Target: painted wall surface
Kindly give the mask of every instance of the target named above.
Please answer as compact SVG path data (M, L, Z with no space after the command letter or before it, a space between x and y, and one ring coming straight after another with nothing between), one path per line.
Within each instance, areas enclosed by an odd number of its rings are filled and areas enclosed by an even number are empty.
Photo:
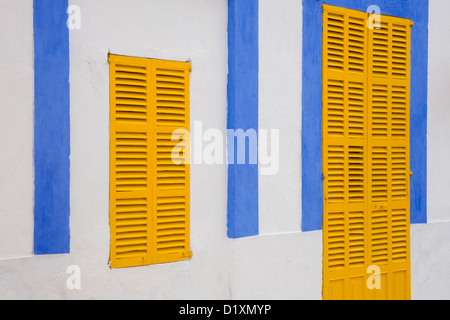
M228 237L232 239L259 235L258 213L259 197L258 178L258 156L255 151L257 142L255 138L258 134L258 117L259 99L258 95L259 69L259 61L258 57L259 47L259 0L242 1L238 0L228 0L228 98L227 129L249 134L248 143L241 148L238 144L240 139L228 134L227 148L228 168L228 190L227 213ZM246 154L242 157L243 150Z
M122 291L124 295L141 297L158 296L168 298L224 298L227 294L227 256L222 253L226 250L226 166L191 165L191 249L194 255L191 261L132 269L110 271L107 265L109 253L109 226L108 207L109 191L109 67L107 61L107 53L181 61L191 60L192 66L190 89L191 122L202 121L203 129L216 128L224 132L226 124L227 62L227 1L209 1L205 0L183 1L136 0L131 2L122 0L104 1L70 1L81 8L81 30L71 30L70 52L71 56L71 122L72 128L71 232L78 237L72 237L72 259L88 274L97 275L95 281L85 281L87 287L92 282L92 288L85 289L100 296L111 292L111 296Z
M411 287L412 300L450 300L450 279L448 275L448 267L450 264L450 223L446 222L432 223L427 224L411 225L411 274L412 276Z
M0 126L0 259L31 255L33 251L33 195L34 191L33 150L33 126L34 80L33 57L33 0L22 1L0 0L0 61Z
M450 2L443 0L431 0L430 5L429 44L429 82L428 91L429 95L428 122L428 169L429 181L428 186L429 196L428 209L430 222L450 221L450 202L445 199L448 199L450 178L449 158L450 142L450 127L447 120L450 119L450 92L449 88L450 76L450 64L447 53L450 48L450 27L445 20L445 13L450 7Z
M280 129L280 169L276 176L259 176L259 235L242 239L227 239L227 167L223 165L191 165L191 248L194 255L191 261L161 265L115 270L108 268L109 244L109 79L108 53L184 61L191 58L193 69L191 76L191 122L202 121L203 130L214 128L225 132L227 123L227 0L173 0L169 1L147 0L69 1L81 8L81 30L70 30L71 136L71 254L5 259L31 254L33 245L33 130L32 2L0 0L0 26L12 31L0 34L0 66L9 70L10 78L0 74L0 108L7 117L0 117L0 147L11 152L0 152L0 298L5 299L322 299L322 231L301 232L301 142L302 50L302 1L286 0L276 4L269 0L259 0L259 129ZM450 261L450 206L446 200L449 191L450 171L447 164L450 134L447 105L450 64L446 56L450 31L444 15L450 7L446 0L432 0L430 6L428 157L428 216L430 224L411 225L412 299L450 299L450 281L446 271ZM81 273L81 290L69 290L66 284L69 275L65 272L70 265L79 265ZM21 93L12 98L11 92Z
M259 191L259 216L260 236L232 241L230 248L230 296L234 299L321 299L322 264L322 232L301 233L301 147L302 37L302 1L288 0L275 3L269 0L259 0L259 131L266 130L270 142L271 130L279 130L279 168L274 174L267 175L261 174L263 166L260 162Z
M237 240L232 240L230 247L230 298L240 300L254 299L271 300L297 300L301 299L310 300L322 300L322 282L322 233L317 231L305 233L289 233L273 235L267 235Z
M214 128L226 133L227 95L227 1L194 0L190 1L178 0L169 1L147 0L124 1L120 0L96 1L81 0L69 2L80 7L81 29L70 30L71 136L71 171L70 202L71 253L67 255L37 256L26 259L0 261L0 297L32 299L36 298L141 299L207 299L211 298L222 299L228 296L228 276L226 212L227 169L226 165L191 165L191 248L193 255L192 261L128 269L112 270L108 267L110 234L109 229L109 66L107 62L108 53L172 60L192 60L191 87L191 122L202 121L203 129ZM66 271L70 265L80 266L82 290L69 290L65 284L69 276ZM31 99L33 75L23 75L31 85L29 95ZM30 23L28 44L32 45L32 28ZM32 20L31 16L20 18L21 23ZM32 186L32 179L19 185ZM14 39L4 39L13 44ZM32 129L32 121L26 127Z
M230 298L239 299L321 299L322 268L322 235L321 231L301 233L301 134L302 50L302 1L288 0L275 3L269 0L259 0L259 131L266 130L270 141L271 130L279 130L279 170L272 175L261 174L263 166L260 162L259 191L259 218L260 236L230 241Z
M70 92L69 75L70 71L69 54L69 30L66 26L68 1L36 0L33 2L34 46L34 68L35 82L34 89L35 93L34 106L34 166L35 170L34 197L34 254L57 254L70 253L70 116Z
M412 225L411 230L412 299L450 299L450 279L448 275L448 267L450 263L450 204L448 200L450 176L449 160L450 140L450 128L448 124L450 119L449 105L450 93L448 89L450 82L450 64L447 53L450 48L450 27L446 21L446 13L450 8L450 3L445 0L430 0L429 16L429 47L428 94L428 191L428 225Z
M262 175L260 168L259 189L259 214L260 234L267 234L291 232L297 232L301 230L301 107L302 81L302 1L290 0L281 1L275 5L272 0L260 0L260 46L259 57L260 61L259 94L260 98L259 109L259 128L267 131L269 141L273 130L279 130L279 158L278 169L272 162L273 175Z

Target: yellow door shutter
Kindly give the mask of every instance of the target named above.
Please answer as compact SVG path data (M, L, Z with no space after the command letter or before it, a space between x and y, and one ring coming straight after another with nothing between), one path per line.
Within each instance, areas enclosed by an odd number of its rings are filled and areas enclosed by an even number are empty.
M111 236L110 263L113 268L129 267L184 260L190 258L189 243L190 232L189 219L189 162L178 164L173 162L172 151L184 146L181 151L189 155L189 139L182 143L172 140L172 133L178 129L189 130L189 63L175 62L110 55L110 220ZM181 153L179 157L186 156Z
M369 30L369 86L370 90L368 107L371 121L369 121L369 149L371 154L369 163L370 181L369 185L370 203L370 264L378 266L381 270L381 289L368 292L368 298L373 299L410 299L410 255L409 251L410 235L410 202L409 189L410 171L409 166L410 152L409 103L410 91L410 41L411 21L393 17L381 16L381 28Z
M324 190L324 224L323 299L410 299L409 242L409 62L410 20L388 17L382 17L382 28L370 30L367 26L368 14L361 12L324 5L323 52L323 137ZM367 282L372 274L367 273L371 266L381 269L381 289L369 289Z
M366 46L367 32L366 21L367 17L365 13L337 8L329 8L324 13L324 27L323 46L324 50L323 69L323 121L324 203L324 222L323 226L324 242L324 299L360 296L364 291L365 281L364 276L367 259L366 249L367 241L365 234L367 219L367 169L366 165L367 149L367 67L367 50Z

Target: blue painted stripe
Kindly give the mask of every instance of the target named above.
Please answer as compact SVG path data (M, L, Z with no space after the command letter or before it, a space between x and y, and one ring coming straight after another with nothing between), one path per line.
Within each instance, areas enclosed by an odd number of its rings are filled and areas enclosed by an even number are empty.
M410 14L414 23L411 42L412 49L411 62L411 110L410 114L411 130L411 156L410 163L413 174L410 181L411 185L411 190L410 194L411 200L411 223L416 224L423 223L427 223L427 137L428 97L427 93L428 83L428 32L429 4L429 0L411 0Z
M45 254L61 254L70 252L70 230L69 226L70 204L70 115L69 58L69 33L66 25L68 0L34 0L34 7L35 96L34 151L35 175L34 238L34 253L38 255Z
M258 0L228 0L228 32L229 62L228 87L228 129L241 129L245 131L252 129L258 132L258 99L259 55ZM259 235L258 202L258 165L248 163L248 151L246 164L237 164L237 154L230 150L232 144L228 143L229 154L234 154L234 159L229 160L228 175L228 237L233 238L238 238Z
M427 89L428 57L428 16L429 4L428 0L393 1L387 0L303 0L303 56L302 155L302 231L321 230L323 219L322 158L322 64L322 3L365 12L370 5L379 5L382 14L411 19L414 23L411 36L411 169L414 173L411 179L411 223L427 223L427 139Z
M322 66L322 17L321 2L308 0L303 2L303 65L302 84L303 82L302 97L302 231L308 231L319 230L322 228L323 197L322 178L322 119L321 110L322 78L321 74Z

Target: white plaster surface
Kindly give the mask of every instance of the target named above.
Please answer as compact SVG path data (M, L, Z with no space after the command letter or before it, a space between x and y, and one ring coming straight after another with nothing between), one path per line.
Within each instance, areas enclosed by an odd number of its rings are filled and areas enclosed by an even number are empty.
M260 35L259 62L259 129L270 130L276 129L280 130L279 159L279 172L274 175L259 175L259 205L260 233L265 234L301 231L301 108L302 84L302 1L290 0L277 1L276 6L272 0L259 0L259 31Z
M426 225L412 225L411 228L411 290L413 300L450 300L450 277L448 272L450 263L450 222L440 222L438 223L430 223Z
M228 280L226 246L226 204L227 170L226 165L191 167L191 249L194 255L192 261L154 266L111 271L107 266L109 251L109 211L108 207L109 191L109 69L107 58L108 51L115 54L181 61L191 60L193 68L190 85L191 123L202 120L204 129L217 128L225 132L227 103L227 1L185 0L162 1L156 0L136 0L132 1L116 0L100 1L80 0L70 2L79 6L81 10L81 30L72 30L70 46L71 58L71 115L72 133L71 206L72 258L93 281L86 280L86 292L94 297L124 298L128 297L157 298L226 298Z
M450 2L445 0L431 0L429 15L429 55L428 86L428 146L427 165L428 169L427 202L428 225L411 225L411 260L412 282L412 299L431 299L446 300L450 299L450 277L447 272L450 264L450 204L448 200L450 192L450 169L449 165L450 149L450 128L448 124L450 120L450 62L447 55L450 50L450 26L447 21L447 13L450 9Z
M63 298L80 299L220 299L228 297L228 272L226 222L227 169L225 165L203 166L191 166L191 248L193 255L192 261L152 266L115 270L108 268L109 250L109 68L107 61L107 53L182 61L191 60L193 69L191 76L191 121L202 121L204 129L213 128L226 132L227 90L227 0L173 0L169 1L149 0L116 0L100 1L78 0L69 2L81 8L81 29L70 30L71 137L71 254L0 261L0 298L45 299ZM24 153L28 145L24 143L18 148L1 135L0 140L2 147L15 152L14 156L0 157L0 161L11 166L11 170L5 170L1 165L0 176L12 180L24 175L28 179L18 183L18 190L7 196L9 203L6 207L3 192L1 196L2 219L8 210L15 214L21 213L24 204L13 197L32 186L31 178L22 172L22 167L31 166L32 162L27 163ZM27 55L17 53L21 44L32 46L32 16L23 16L22 7L14 1L0 0L1 12L8 12L7 20L0 22L10 29L25 28L22 23L30 24L31 30L25 29L23 39L12 35L1 42L11 43L6 51L8 62L0 62L5 67L15 56L26 60ZM14 102L27 113L31 112L33 89L33 75L26 72L18 75L17 70L32 68L32 61L26 67L12 65L8 68L15 82L0 90L0 97L6 97L7 92L17 90L22 79L26 85L31 80L31 88L26 88L24 97L12 97L6 102ZM22 130L32 131L32 116L24 124L21 113L10 111L2 101L1 108L12 115L8 118L0 117L1 123L12 122L8 127L12 136ZM81 270L81 290L69 290L65 284L69 276L66 271L70 265L78 265ZM0 180L1 191L11 187ZM29 97L30 106L20 101ZM17 158L23 162L23 166L17 166ZM7 239L8 244L15 243L14 239ZM9 80L0 75L1 82ZM33 233L22 233L29 237ZM6 37L2 31L0 37Z
M240 300L281 300L318 300L322 299L321 295L322 287L322 231L303 233L291 233L253 237L239 240L230 240L230 298Z
M9 0L0 0L0 117L0 259L31 255L33 251L33 203L34 183L33 152L34 120L33 116L34 106L33 34L33 13L32 0L13 1Z
M450 118L450 64L448 52L450 52L450 25L447 20L447 13L450 8L450 2L443 0L430 0L429 29L429 50L428 115L428 205L428 217L429 221L450 221L450 203L448 199L450 192L450 128L449 124Z

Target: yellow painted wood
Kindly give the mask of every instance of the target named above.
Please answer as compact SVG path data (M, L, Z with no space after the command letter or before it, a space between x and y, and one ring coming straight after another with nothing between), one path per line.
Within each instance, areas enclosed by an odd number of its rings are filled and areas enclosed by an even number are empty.
M324 5L323 34L323 127L324 211L323 240L324 244L323 275L323 299L410 299L409 208L409 68L410 32L411 24L409 20L382 16L382 29L370 30L367 26L368 13ZM367 285L370 274L366 272L373 264L381 269L381 290L370 290Z
M153 259L157 263L176 261L190 258L189 239L190 222L189 218L190 194L189 147L190 143L187 134L183 145L185 153L176 158L184 164L178 165L167 160L172 157L171 153L175 145L179 145L181 141L171 141L172 131L181 129L189 133L189 87L190 67L188 63L183 63L155 60L151 69L153 85L156 89L154 93L156 104L154 119L154 125L156 138L156 147L154 151L156 180L153 181L155 192L152 200L155 205L155 219L153 225L153 240L155 244L152 250Z
M189 156L189 75L190 67L188 63L110 55L110 146L110 217L111 239L110 264L112 268L122 268L186 260L190 258L190 173L189 160L182 164L174 164L171 151L180 143L172 140L172 133L179 129L185 130L187 139L183 145L187 156Z

